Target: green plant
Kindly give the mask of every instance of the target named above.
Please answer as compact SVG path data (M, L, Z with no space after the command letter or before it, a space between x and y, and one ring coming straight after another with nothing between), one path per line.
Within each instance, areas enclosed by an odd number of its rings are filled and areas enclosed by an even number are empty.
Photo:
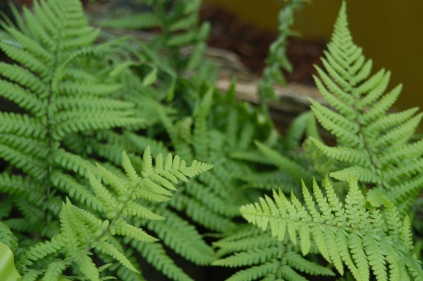
M331 275L310 262L320 260L315 254L320 253L341 275L345 274L344 265L356 280L423 280L423 271L413 241L408 214L421 189L421 141L409 142L421 118L421 114L415 115L416 109L391 114L387 111L400 94L400 86L384 96L390 73L383 70L370 77L371 61L366 61L360 48L354 44L348 29L345 3L343 3L323 63L327 73L317 67L319 76L315 82L331 108L327 108L315 101L311 101L313 113L322 126L337 137L337 145L333 147L323 144L322 140L312 136L306 143L307 150L318 171L328 173L334 178L348 183L338 182L335 189L326 177L324 181L325 195L314 180L312 193L303 182L301 195L295 188L291 189L291 200L286 199L287 188L283 186L270 197L266 195L257 203L241 206L241 213L246 220L266 231L258 235L254 231L250 234L236 233L215 243L222 257L213 264L224 266L251 266L234 274L229 280L256 280L260 279L305 280L298 272ZM266 156L279 166L282 171L289 169L291 165L283 164L283 157L269 151ZM291 252L308 261L290 262ZM329 163L325 167L320 164L322 160ZM270 240L273 235L279 242ZM273 247L280 247L278 252ZM264 252L256 251L265 248ZM346 198L344 203L340 198Z
M400 85L385 94L390 78L390 72L383 69L370 77L372 61L366 60L362 54L362 49L355 45L349 32L344 3L335 26L334 34L322 61L326 71L317 68L320 77L315 79L319 90L332 108L327 108L312 100L312 109L314 114L323 127L336 136L337 140L337 147L330 147L317 140L312 139L313 143L328 157L345 163L343 169L332 172L331 176L339 180L346 180L353 174L359 182L365 183L369 186L375 185L376 189L382 191L397 207L402 217L406 214L423 187L422 181L423 163L422 155L423 140L410 141L422 117L422 113L416 114L417 107L400 112L389 112L390 108L399 96L402 86Z
M211 276L218 266L234 267L233 275L227 280L307 280L318 274L329 279L344 272L347 279L368 280L421 280L420 248L411 242L421 240L421 225L416 218L421 210L421 200L415 200L420 189L421 141L409 142L420 117L412 110L394 114L386 112L399 93L398 89L382 97L390 76L383 71L369 78L370 66L353 43L347 27L345 3L341 10L324 64L328 74L319 69L317 84L333 110L312 102L313 113L318 121L338 138L337 147L326 146L319 136L313 115L309 112L298 117L291 125L286 136L281 138L263 110L237 100L235 96L236 82L227 93L221 93L211 85L214 75L207 63L202 63L208 24L197 27L200 1L143 1L151 10L142 14L101 23L108 27L155 28L156 32L147 43L130 36L119 37L89 26L78 0L42 0L35 2L33 11L13 9L16 25L6 19L2 24L4 31L0 35L0 48L10 59L1 63L0 97L14 105L0 112L0 192L0 273L1 278L28 280L105 280L116 278L127 281L155 280L161 278L184 281L198 280L194 271L205 271ZM261 83L268 90L286 64L283 48L287 33L283 33L271 49L269 70ZM290 1L280 17L290 20L282 23L281 29L286 31L300 1ZM348 181L329 182L325 175L330 172L335 179ZM304 135L311 137L306 142L304 153L300 145ZM323 179L326 195L315 183ZM289 201L283 193L292 193ZM410 230L410 222L414 223L415 231ZM154 267L159 274L148 272ZM281 189L269 194L278 185Z
M72 268L77 275L81 274L91 280L99 280L99 272L106 274L108 266L96 270L89 256L96 247L98 254L106 263L110 259L101 255L108 254L124 263L131 270L135 270L124 257L122 243L127 244L131 241L111 238L109 232L135 238L142 238L139 219L131 219L123 228L95 218L113 217L115 223L124 223L123 219L130 215L159 218L143 208L133 200L140 196L148 201L164 200L171 194L162 188L174 188L175 180L193 174L184 168L184 164L167 159L165 170L173 167L177 170L167 172L147 171L150 157L137 157L144 149L132 149L130 156L151 186L144 185L145 191L130 192L130 196L123 191L131 186L113 186L122 190L108 193L90 175L93 187L89 188L87 177L92 172L98 177L106 174L97 170L92 162L106 159L103 164L116 175L107 174L114 184L118 184L122 175L114 164L123 160L116 153L121 154L128 137L112 128L128 129L127 134L138 131L146 126L145 119L136 117L135 104L129 101L122 101L121 82L131 76L113 53L121 46L119 41L111 41L97 46L94 42L100 30L88 26L80 1L65 2L54 0L34 3L34 12L24 9L24 20L15 9L16 27L9 22L2 23L5 31L0 47L14 62L2 64L1 96L13 102L19 107L18 112L2 112L1 145L1 157L8 165L1 174L1 190L9 195L2 199L2 216L4 227L10 228L18 239L18 246L15 250L17 265L24 279L31 280L45 274L47 280L56 278L73 263L79 265ZM103 204L118 203L121 205L116 215ZM45 269L44 259L56 255L58 260ZM111 267L122 277L128 274L124 269ZM68 197L78 205L73 205L68 199L63 207L61 201ZM186 278L182 271L174 270L170 275L180 274ZM112 63L106 59L98 60L101 55L110 58ZM94 237L89 239L77 240L86 235ZM111 146L115 151L106 153ZM195 168L198 172L208 168ZM102 193L103 201L98 198ZM80 226L78 220L84 221Z
M294 35L295 33L291 28L294 22L294 15L296 11L301 9L305 2L309 0L290 0L285 2L283 7L280 11L278 16L279 18L279 34L276 40L271 45L266 60L267 64L260 79L258 86L258 94L259 94L261 110L267 115L268 101L275 100L274 85L275 82L280 85L287 85L283 75L282 70L289 72L292 72L292 65L288 60L286 54L286 49L288 37ZM266 117L270 120L270 116Z
M346 265L356 280L369 280L371 271L378 280L423 280L423 273L421 269L421 262L414 256L411 230L408 216L401 220L400 215L392 203L379 198L365 198L361 192L355 180L349 180L349 190L344 204L340 201L327 177L324 183L326 194L325 197L315 181L313 185L314 199L304 184L303 187L304 205L293 194L290 201L281 193L274 192L273 199L266 197L260 200L260 204L246 205L241 208L241 212L247 220L265 230L269 226L273 235L283 242L287 231L291 240L294 245L299 244L302 255L307 256L313 244L327 261L333 264L340 274L344 274L343 265ZM383 205L383 210L378 209Z
M167 61L175 71L192 71L200 64L206 47L205 40L207 38L210 27L208 23L203 23L198 28L201 0L179 0L175 1L163 0L157 1L143 0L138 1L148 6L151 10L136 14L132 14L103 22L102 27L125 29L127 30L154 29L159 29L159 35L154 37L149 44L157 53L165 52L166 56L160 59L161 62Z

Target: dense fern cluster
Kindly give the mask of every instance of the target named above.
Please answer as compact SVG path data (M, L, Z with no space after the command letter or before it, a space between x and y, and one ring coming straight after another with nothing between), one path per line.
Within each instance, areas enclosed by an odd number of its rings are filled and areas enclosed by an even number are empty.
M280 37L271 47L266 71L259 87L263 107L257 108L236 99L236 81L225 94L214 89L214 68L202 58L209 26L197 22L201 1L143 1L145 12L102 22L103 32L89 24L79 0L40 0L30 9L13 9L14 19L4 19L0 36L0 49L9 58L0 63L0 99L11 105L0 113L0 201L0 280L118 280L133 281L168 279L180 281L201 280L199 270L214 280L344 280L423 280L420 247L422 236L421 172L422 140L412 141L421 116L416 109L393 113L390 108L400 93L400 86L385 94L391 75L384 69L371 76L371 62L365 59L360 48L354 44L348 29L345 2L342 6L321 68L317 68L316 84L330 107L312 101L312 112L303 113L291 124L286 135L280 137L265 108L274 82L283 83L280 68L290 69L283 51L295 10L301 7L303 0L288 1L280 14ZM149 42L134 37L118 37L111 29L152 29L156 31ZM337 138L336 146L326 145L320 136L316 120ZM213 275L224 266L232 270L225 277Z

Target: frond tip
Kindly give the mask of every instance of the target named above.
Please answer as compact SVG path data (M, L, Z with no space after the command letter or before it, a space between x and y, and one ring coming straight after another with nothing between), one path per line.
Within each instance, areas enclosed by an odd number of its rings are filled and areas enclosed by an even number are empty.
M356 280L369 280L370 270L380 280L394 280L396 276L407 276L412 280L422 280L423 274L420 261L413 257L409 242L409 230L410 226L407 218L402 222L398 213L392 204L386 204L382 210L371 207L359 189L355 179L348 180L350 188L344 203L340 201L327 177L324 182L325 196L317 183L312 184L314 197L303 183L303 189L304 205L292 194L289 201L281 191L273 191L273 198L266 196L260 199L260 203L246 205L241 207L240 211L247 221L265 230L269 227L273 236L277 237L281 242L285 239L287 231L290 241L300 246L303 255L307 254L310 250L312 243L315 243L319 251L328 262L332 263L339 272L343 275L345 266L350 270Z

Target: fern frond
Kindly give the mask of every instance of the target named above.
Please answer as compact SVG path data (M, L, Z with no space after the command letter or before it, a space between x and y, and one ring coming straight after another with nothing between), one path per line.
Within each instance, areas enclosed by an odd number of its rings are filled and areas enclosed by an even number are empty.
M308 172L301 166L293 161L271 149L263 144L259 142L255 142L260 152L269 160L276 166L280 169L287 172L292 178L299 179L304 178L306 181L307 179Z
M224 232L228 230L233 229L236 225L229 218L218 213L210 210L206 205L197 199L188 197L190 196L180 195L171 201L171 206L178 210L184 210L189 217L196 222L211 230L220 232Z
M102 241L95 245L95 246L99 251L112 257L119 262L128 269L137 273L139 273L139 272L132 264L127 257L114 246L111 244L104 241Z
M193 138L194 144L194 150L198 159L203 160L208 153L208 149L207 124L207 118L211 108L213 99L212 98L214 94L213 92L213 88L210 88L205 95L200 104L196 109L194 113L195 118L194 123L195 127L194 128Z
M279 241L271 236L269 232L263 232L250 225L246 227L240 227L238 230L217 242L213 244L219 248L219 252L222 257L212 264L216 266L237 267L248 267L245 269L241 269L226 280L275 280L287 278L287 280L308 280L299 273L304 273L312 275L320 275L331 276L335 274L332 271L322 266L307 260L295 252L296 249L287 240L283 241Z
M46 274L43 276L43 280L59 280L59 276L60 278L62 276L62 272L69 266L69 262L68 262L64 260L58 260L60 261L56 261L49 264L46 270Z
M167 218L167 221L150 221L147 226L150 230L154 231L157 235L166 245L185 258L197 264L204 265L209 265L214 259L214 252L203 240L193 226L173 212L165 209L161 210L156 210L157 213Z
M323 61L324 70L317 67L318 77L315 77L316 84L325 99L332 108L324 107L316 102L312 102L312 110L318 121L337 138L337 147L330 147L317 140L313 140L314 144L328 157L344 163L341 170L335 171L330 175L340 180L347 180L351 173L355 173L358 180L364 183L375 184L377 188L383 190L389 194L403 216L423 186L419 179L422 171L419 163L411 164L409 159L416 159L422 156L421 142L412 142L411 139L423 115L416 113L416 108L396 113L388 112L400 94L402 86L398 86L386 93L390 78L390 72L383 69L371 76L371 70L372 62L363 56L361 48L355 45L349 32L346 11L346 4L343 3L336 22L333 34Z
M155 190L159 193L166 195L169 192L165 189L176 190L174 186L178 179L184 181L188 181L188 177L193 177L212 168L210 164L199 162L194 160L191 166L187 166L184 160L180 160L179 156L172 157L169 153L164 162L160 153L156 160L154 167L153 165L150 151L148 147L144 154L143 160L144 162L143 169L141 173L143 178L140 184L146 188L154 191Z
M193 281L193 279L174 263L174 261L167 254L164 249L160 244L156 243L141 243L137 241L133 241L131 244L149 263L166 276L173 280L180 281Z
M2 243L8 247L9 247L12 252L14 253L17 247L17 239L13 234L11 230L4 224L1 221L0 224L0 243Z
M241 213L248 221L264 230L270 228L272 235L283 241L287 234L292 243L300 246L303 256L309 252L311 240L315 243L319 251L328 262L333 263L338 271L343 274L343 265L347 266L356 280L369 280L370 269L378 280L389 280L400 273L413 279L414 272L410 271L402 261L406 260L414 264L419 262L408 249L408 245L404 245L404 238L410 230L406 230L395 207L390 203L385 206L386 210L382 211L366 205L366 199L359 190L355 180L348 181L350 188L344 204L339 200L330 182L326 179L324 185L326 192L326 198L315 182L313 187L314 199L304 184L303 193L306 202L304 206L292 193L291 200L287 199L283 193L274 191L273 199L266 196L260 199L260 203L251 204L241 207ZM386 265L390 268L389 274Z
M39 243L31 247L25 252L24 257L21 258L20 263L21 265L25 265L27 266L31 265L33 261L41 260L45 257L59 252L63 249L64 245L60 237L58 238L54 238L50 241L46 241L41 243Z
M73 259L78 268L78 269L84 276L90 280L96 281L100 281L100 278L99 273L95 264L91 258L91 257L86 254L79 254L79 253L73 255Z
M91 210L98 211L101 209L101 204L96 196L87 189L85 185L83 185L77 181L72 177L63 173L56 172L52 174L52 182L57 189L62 191L66 193L69 197L75 199L75 201L79 202L88 206Z

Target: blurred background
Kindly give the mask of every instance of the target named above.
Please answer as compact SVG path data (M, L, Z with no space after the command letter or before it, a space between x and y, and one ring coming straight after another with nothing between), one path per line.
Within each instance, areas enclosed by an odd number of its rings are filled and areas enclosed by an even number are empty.
M392 0L355 0L346 1L351 32L356 43L364 49L365 57L373 59L374 71L384 68L392 70L391 87L399 83L404 84L403 92L396 105L400 108L407 108L417 106L423 108L423 50L423 0L404 0L400 1ZM300 42L293 40L295 45L288 48L288 55L294 60L299 58L295 57L295 53L302 53L302 62L293 62L296 71L305 72L296 75L300 76L310 71L304 64L309 62L316 63L313 56L320 51L320 45L329 39L335 19L342 1L338 0L310 0L309 4L304 6L303 10L296 14L294 29L301 33ZM239 20L261 30L264 35L267 30L270 34L277 31L277 14L284 1L266 0L203 0L205 7L217 7L236 16ZM300 77L292 77L296 80ZM307 80L302 78L298 81Z
M396 106L401 109L417 106L423 109L423 71L423 0L418 0L352 0L347 1L350 26L356 44L363 47L365 56L373 59L375 72L383 67L392 71L390 88L401 82L404 85L403 92ZM269 45L277 37L278 17L278 12L284 4L285 0L203 0L203 7L201 11L201 20L206 20L212 22L212 28L208 42L210 46L228 50L238 55L241 61L252 74L260 75L263 68ZM299 32L300 37L291 37L288 42L287 55L294 67L294 72L285 74L287 82L294 82L306 85L314 85L311 76L314 72L313 64L320 64L320 58L330 37L335 19L342 1L338 0L311 0L296 14L294 29ZM85 4L90 3L119 6L124 6L138 1L136 0L100 0L94 1L82 0ZM9 1L0 0L0 10L5 13ZM31 0L11 0L18 5L30 5Z

